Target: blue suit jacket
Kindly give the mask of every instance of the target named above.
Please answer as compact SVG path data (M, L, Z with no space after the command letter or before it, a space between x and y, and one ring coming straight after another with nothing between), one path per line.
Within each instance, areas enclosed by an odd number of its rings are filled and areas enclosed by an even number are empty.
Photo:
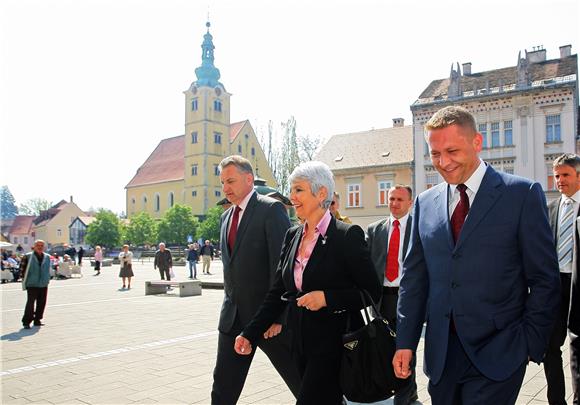
M488 166L456 244L453 240L448 209L448 185L443 183L420 194L415 203L411 242L404 264L398 308L397 347L415 350L421 335L423 324L426 320L425 353L424 370L433 383L437 383L444 371L451 315L454 320L458 336L471 362L487 378L497 381L506 380L528 357L537 363L542 360L559 305L560 287L557 257L548 220L546 201L540 185L525 179L499 172Z

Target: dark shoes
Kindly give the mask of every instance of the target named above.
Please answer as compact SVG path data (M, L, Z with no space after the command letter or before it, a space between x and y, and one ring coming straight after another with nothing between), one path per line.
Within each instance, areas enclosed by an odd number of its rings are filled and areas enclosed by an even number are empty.
M26 329L31 329L31 328L30 324L23 324L23 328Z
M34 321L34 326L36 326L40 327L45 325L45 324L39 321Z

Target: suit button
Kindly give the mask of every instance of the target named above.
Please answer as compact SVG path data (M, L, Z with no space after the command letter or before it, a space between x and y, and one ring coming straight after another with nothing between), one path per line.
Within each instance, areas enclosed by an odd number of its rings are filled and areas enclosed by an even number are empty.
M451 285L452 289L454 289L460 286L458 285L460 284L458 284L454 282L452 282Z

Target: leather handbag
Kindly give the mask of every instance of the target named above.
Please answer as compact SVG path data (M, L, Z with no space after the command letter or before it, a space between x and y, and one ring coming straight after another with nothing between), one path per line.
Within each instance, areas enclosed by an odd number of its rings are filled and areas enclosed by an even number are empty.
M396 348L396 333L387 320L382 317L376 305L367 291L363 290L359 293L364 307L363 311L366 325L356 331L350 331L350 316L347 322L347 332L342 336L343 348L340 376L340 382L343 393L348 400L356 402L368 403L384 400L393 396L398 389L407 384L408 380L395 378L392 362ZM371 319L368 309L369 305L373 310L375 319Z

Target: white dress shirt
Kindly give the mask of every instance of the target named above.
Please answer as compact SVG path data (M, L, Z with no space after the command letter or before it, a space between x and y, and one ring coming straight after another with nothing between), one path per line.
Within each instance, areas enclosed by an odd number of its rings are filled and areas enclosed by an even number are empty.
M246 208L252 196L257 191L253 190L251 192L247 194L238 206L239 206L241 210L240 209L238 220L238 228L243 215L244 215ZM231 220L228 226L228 231L227 235L229 235L229 232L231 228L232 222ZM231 217L233 220L233 210L232 213ZM235 209L235 204L234 206L234 211Z
M487 167L485 163L480 159L480 164L476 170L466 182L464 183L467 188L466 193L469 199L470 207L472 206L476 194L480 186L486 171ZM457 189L457 185L448 184L449 196L448 200L449 204L449 217L451 217L454 211L455 207L459 204L460 198L460 193Z
M560 224L560 216L562 212L564 204L569 197L573 202L572 206L574 214L574 223L578 225L578 219L576 218L580 204L580 190L570 197L563 195L561 196L559 208L558 212L557 225L559 230ZM576 255L576 249L578 241L576 237L576 232L572 232L573 240L573 246L572 261L559 269L561 273L572 273L573 264L576 263L577 258Z
M399 287L401 277L402 273L404 256L403 251L404 238L406 230L409 215L408 213L399 219L399 231L400 229L399 238L400 238L399 245L399 250L398 261L399 267L398 272L398 276L394 281L389 281L385 276L383 285L389 287ZM386 248L388 253L388 243L390 243L391 236L394 229L393 223L397 218L391 215L389 217L389 229Z

